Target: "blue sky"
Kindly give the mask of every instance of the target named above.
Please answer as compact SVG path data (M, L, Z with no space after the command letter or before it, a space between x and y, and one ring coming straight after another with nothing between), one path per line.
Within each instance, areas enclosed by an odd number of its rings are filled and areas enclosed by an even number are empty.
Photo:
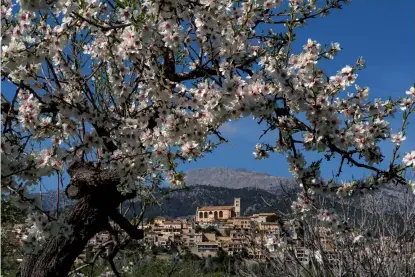
M344 6L343 10L335 10L327 17L310 20L307 26L297 30L297 40L294 44L297 50L305 44L308 38L312 38L322 44L334 42L339 42L343 49L334 60L325 62L323 66L327 73L333 74L347 64L353 65L358 56L362 56L366 63L366 68L358 73L359 75L357 82L361 87L369 86L371 98L381 98L405 96L405 92L415 81L415 21L414 17L415 1L403 0L392 1L380 0L352 0L350 4ZM246 118L240 121L228 123L222 129L223 134L229 139L230 144L221 146L213 153L207 155L198 161L182 165L180 169L186 171L193 168L216 167L241 168L267 173L273 175L291 177L284 157L280 154L273 154L269 159L259 161L254 159L252 153L264 126L259 126L250 118ZM407 152L415 147L415 128L410 125L407 135L407 139L401 149ZM353 177L360 177L369 175L367 171L345 167L341 178L349 179ZM333 172L337 172L339 160L333 160L329 164L325 164L322 171L324 177L331 177ZM391 156L393 145L389 144L382 147L385 152L386 159ZM392 123L392 128L396 131L398 120ZM310 154L310 159L316 159L316 155ZM270 141L274 136L266 136Z
M366 62L367 68L359 72L358 85L370 87L371 98L381 98L405 96L405 92L415 81L415 20L413 14L415 10L415 1L405 0L389 1L383 0L354 0L348 5L344 6L343 10L333 11L330 16L309 21L307 26L301 29L297 29L297 40L295 44L295 49L300 49L310 37L322 44L334 42L339 42L343 49L335 59L324 63L323 67L327 73L333 74L347 64L354 64L358 56L362 56ZM236 122L231 122L222 127L222 134L229 139L229 144L223 144L214 152L197 161L184 164L179 166L180 170L186 171L193 168L216 167L240 168L267 173L273 175L291 177L284 157L280 154L274 154L268 159L260 161L254 159L252 153L264 126L260 126L249 117ZM404 152L415 148L415 129L411 126L407 134L408 138L402 148ZM360 177L369 174L365 171L345 167L341 177L349 179L353 177ZM330 177L333 172L337 172L339 160L335 160L323 166L323 177ZM57 181L53 178L44 180L44 185L49 188L54 188ZM383 147L386 157L390 157L393 147L389 144ZM275 134L270 134L265 139L270 142L275 140ZM7 91L11 87L2 83L3 91L7 97ZM309 154L310 162L318 157L314 154ZM398 121L391 125L396 130Z

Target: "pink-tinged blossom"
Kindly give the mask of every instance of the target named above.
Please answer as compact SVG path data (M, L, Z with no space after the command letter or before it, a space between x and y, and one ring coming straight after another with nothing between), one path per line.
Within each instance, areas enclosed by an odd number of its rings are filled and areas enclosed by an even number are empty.
M415 98L415 87L414 86L412 87L407 91L406 90L406 94L414 98Z
M415 150L412 151L407 153L406 153L402 160L402 162L406 165L404 166L408 166L411 167L415 169Z
M404 98L403 98L400 105L401 110L404 111L408 109L414 102L414 99L412 99L408 97Z
M84 48L84 54L90 55L92 53L93 49L91 45L84 45L83 50Z
M63 170L64 164L64 162L63 161L54 159L54 160L51 161L51 164L52 168L56 169L57 170Z
M397 145L401 145L401 144L405 139L406 141L406 136L404 136L402 132L398 132L397 134L392 134L391 137L392 142L396 144Z
M341 186L337 189L336 194L340 197L350 196L353 192L354 189L356 185L355 182L342 182Z
M254 153L253 151L254 158L260 160L264 159L269 157L269 154L263 149L263 145L261 144L256 144L255 151Z
M181 148L181 154L186 158L190 160L199 156L200 154L198 147L200 145L192 141L184 144Z
M314 138L314 135L311 133L306 133L302 136L304 137L304 141L305 143L309 143L313 142Z
M289 0L289 4L291 8L295 9L299 8L299 6L303 4L304 0Z
M353 68L348 65L344 67L341 71L341 73L345 75L349 75L352 74Z
M292 210L297 213L305 213L309 211L310 211L312 202L312 200L308 197L303 194L300 194L295 202L294 200L291 206Z

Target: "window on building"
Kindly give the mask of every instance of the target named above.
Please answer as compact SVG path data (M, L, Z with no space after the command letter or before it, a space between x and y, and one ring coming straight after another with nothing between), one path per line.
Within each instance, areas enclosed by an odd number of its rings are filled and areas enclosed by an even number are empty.
M218 218L218 212L216 210L214 213L214 217L217 218Z
M219 211L219 217L222 218L223 218L223 211Z
M204 212L204 218L208 218L208 213L206 212Z
M203 218L203 212L199 212L199 218Z

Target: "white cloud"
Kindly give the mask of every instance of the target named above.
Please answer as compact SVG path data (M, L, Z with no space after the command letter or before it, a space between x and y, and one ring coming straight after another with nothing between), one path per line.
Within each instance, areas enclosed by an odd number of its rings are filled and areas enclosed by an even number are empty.
M235 124L227 122L228 123L223 124L219 129L220 132L225 135L233 135L237 133L238 133L239 129Z

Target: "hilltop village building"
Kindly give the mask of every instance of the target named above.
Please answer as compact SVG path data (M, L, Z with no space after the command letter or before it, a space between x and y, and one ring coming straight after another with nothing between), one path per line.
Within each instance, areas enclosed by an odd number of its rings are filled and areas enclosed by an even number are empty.
M235 198L234 201L234 205L232 206L209 206L197 208L196 213L196 222L210 222L218 220L228 220L240 216L241 201L240 198Z
M343 249L336 249L332 239L334 235L329 228L319 227L315 230L319 237L321 247L317 249L304 244L304 238L302 232L294 230L290 243L293 251L288 251L283 248L284 242L280 224L275 219L276 213L261 213L241 216L241 198L234 198L234 206L211 206L197 208L195 218L182 218L168 219L164 217L157 217L151 222L143 223L139 228L144 229L145 236L143 242L154 250L175 248L182 252L185 248L200 257L216 256L219 249L225 251L228 255L232 256L241 254L253 259L278 258L288 262L299 261L306 266L313 259L323 263L321 251L326 254L330 266L338 264L340 260L338 255ZM111 238L108 232L103 232L96 235L89 242L88 249L100 249L104 245L108 253L110 246L106 244ZM415 261L415 246L411 244L406 252ZM82 253L79 258L85 259L88 253ZM381 241L387 239L383 237Z

